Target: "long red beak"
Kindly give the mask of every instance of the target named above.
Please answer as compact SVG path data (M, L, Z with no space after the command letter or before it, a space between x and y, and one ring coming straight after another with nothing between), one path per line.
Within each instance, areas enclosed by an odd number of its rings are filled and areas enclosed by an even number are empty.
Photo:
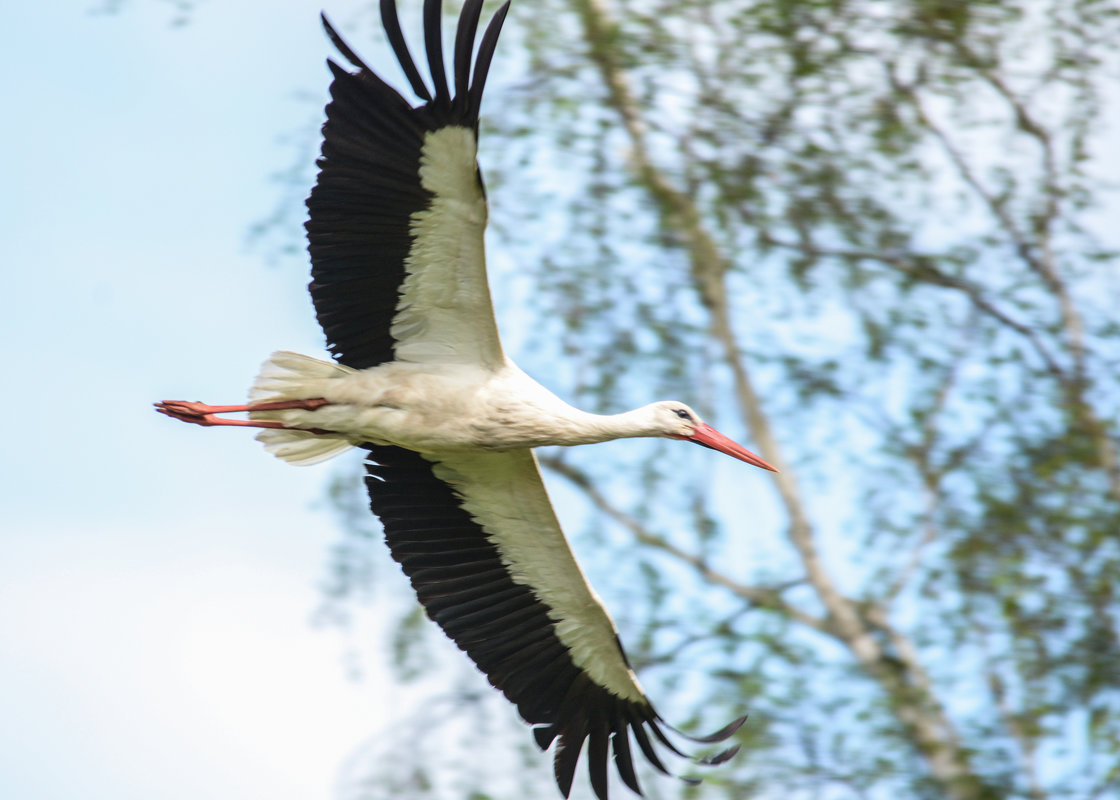
M701 423L695 429L694 434L686 439L688 440L718 451L755 466L778 473L777 469L758 456L732 440L707 424Z

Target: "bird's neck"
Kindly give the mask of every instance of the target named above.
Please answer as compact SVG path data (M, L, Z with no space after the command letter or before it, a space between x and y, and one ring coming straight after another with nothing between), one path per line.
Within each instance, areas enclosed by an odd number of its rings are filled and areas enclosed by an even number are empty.
M567 445L591 444L625 438L643 437L657 435L650 427L648 416L642 413L642 409L611 415L601 415L585 412L569 406L566 414L554 416L551 422L554 427L552 434L554 444Z
M501 421L501 428L488 433L492 442L508 439L524 446L592 444L616 439L659 435L654 429L647 407L612 415L591 414L570 405L510 364L507 368L501 400L495 402L490 417Z

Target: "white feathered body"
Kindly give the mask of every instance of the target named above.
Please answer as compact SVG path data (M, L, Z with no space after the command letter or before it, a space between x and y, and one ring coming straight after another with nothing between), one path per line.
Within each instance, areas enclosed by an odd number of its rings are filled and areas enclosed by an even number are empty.
M449 453L525 449L547 445L572 445L598 442L625 436L657 435L658 431L648 407L617 415L595 415L575 409L539 384L508 360L494 372L473 365L391 362L362 371L287 351L278 351L266 361L250 392L251 403L322 398L330 404L316 410L254 411L253 419L274 419L294 428L316 429L317 433L298 430L264 429L257 437L277 456L296 464L314 464L362 442L396 445L422 453Z

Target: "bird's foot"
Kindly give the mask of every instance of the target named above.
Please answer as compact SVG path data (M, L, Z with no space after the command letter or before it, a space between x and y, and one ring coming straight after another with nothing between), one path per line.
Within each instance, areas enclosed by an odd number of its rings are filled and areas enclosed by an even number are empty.
M216 408L199 402L181 401L164 401L153 404L157 412L182 421L205 426L219 425L225 422L215 416Z
M213 406L199 402L183 401L163 401L154 404L156 411L180 421L206 426L236 426L266 428L289 428L280 420L247 420L227 419L216 415L226 413L296 409L313 411L331 403L323 398L313 398L304 400L276 401L241 405Z

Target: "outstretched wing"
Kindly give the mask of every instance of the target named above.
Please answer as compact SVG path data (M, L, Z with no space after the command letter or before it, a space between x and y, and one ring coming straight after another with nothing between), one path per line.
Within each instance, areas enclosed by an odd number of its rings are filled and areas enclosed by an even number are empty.
M486 279L483 239L488 207L476 160L478 116L485 81L508 3L497 10L484 35L472 68L472 52L483 0L467 0L460 17L453 56L453 94L445 73L441 37L439 0L426 0L424 8L425 40L434 93L425 85L404 41L393 0L381 0L382 19L392 47L414 92L423 102L416 108L365 65L323 17L323 24L339 52L359 70L354 74L329 61L333 75L316 186L308 197L309 220L306 224L312 265L311 296L331 353L341 364L360 369L391 361L471 363L494 369L504 362Z
M547 496L533 453L529 450L426 456L397 447L368 446L367 481L372 510L381 518L392 555L403 567L427 612L518 709L521 716L534 727L535 739L544 750L557 741L554 766L557 785L567 798L585 741L591 783L598 798L606 800L608 764L612 753L621 780L640 795L631 748L631 739L659 771L667 772L654 746L658 742L682 755L666 736L659 718L626 660L613 623L577 565ZM718 742L729 737L744 723L741 719L700 742ZM736 746L707 761L718 764L737 751Z
M313 302L335 359L358 370L389 361L473 363L493 370L504 364L486 281L483 245L487 208L476 156L478 111L485 79L508 4L501 6L486 30L472 69L472 51L483 0L467 0L460 17L453 55L453 88L446 79L441 41L439 0L424 0L424 39L433 88L426 86L405 44L393 0L380 0L383 24L410 86L423 103L415 108L367 67L324 20L329 36L359 72L349 73L332 62L333 80L317 184L308 200ZM520 711L543 750L556 741L555 774L560 789L567 797L585 742L592 787L605 800L611 752L623 782L640 795L630 738L658 770L666 771L654 745L658 742L678 753L628 665L612 623L578 567L557 522L531 451L424 456L398 447L368 445L367 480L372 509L382 520L390 549L410 579L428 613ZM743 722L739 720L704 741L726 740ZM710 760L723 761L735 748Z

